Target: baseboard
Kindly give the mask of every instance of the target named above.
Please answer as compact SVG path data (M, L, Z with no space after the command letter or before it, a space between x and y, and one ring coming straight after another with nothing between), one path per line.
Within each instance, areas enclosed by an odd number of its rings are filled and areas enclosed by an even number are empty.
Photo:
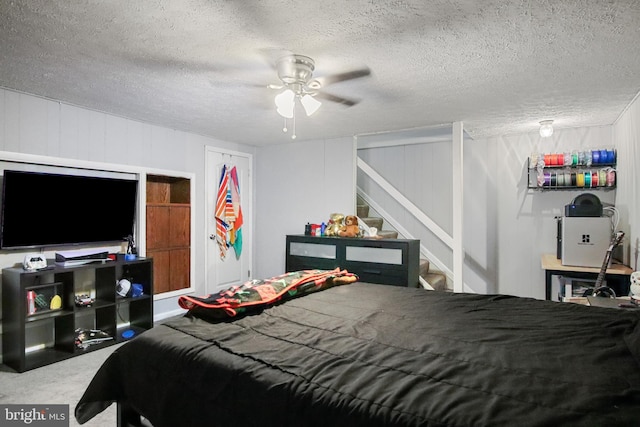
M183 309L178 308L178 309L162 313L154 316L154 323L158 323L169 318L183 315L188 311Z

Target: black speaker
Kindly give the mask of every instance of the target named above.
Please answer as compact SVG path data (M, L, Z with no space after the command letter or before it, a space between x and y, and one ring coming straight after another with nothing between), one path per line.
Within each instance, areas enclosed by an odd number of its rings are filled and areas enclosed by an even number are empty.
M562 217L556 217L557 225L557 237L556 235L557 243L557 247L556 251L557 255L557 259L561 259L562 257Z

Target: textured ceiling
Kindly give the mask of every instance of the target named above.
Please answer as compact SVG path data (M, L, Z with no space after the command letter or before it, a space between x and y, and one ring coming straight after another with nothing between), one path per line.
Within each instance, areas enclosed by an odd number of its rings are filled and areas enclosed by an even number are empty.
M276 92L265 86L278 80L268 62L283 49L315 58L315 78L368 65L372 72L369 77L328 85L327 93L362 100L352 107L326 101L312 118L299 114L296 122L298 140L329 138L430 126L461 121L472 138L533 131L541 119L554 119L556 128L612 124L640 90L640 3L636 0L482 0L258 1L152 0L0 0L0 86L134 119L206 135L223 140L258 145L288 142L290 137L282 132L283 120L277 114L272 100Z

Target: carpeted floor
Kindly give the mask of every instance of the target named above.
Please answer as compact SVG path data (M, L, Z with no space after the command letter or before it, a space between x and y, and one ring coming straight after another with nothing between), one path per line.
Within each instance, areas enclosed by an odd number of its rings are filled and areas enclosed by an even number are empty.
M121 343L46 366L22 373L17 373L4 366L0 366L0 404L69 404L70 426L79 426L73 415L75 407L96 371L103 362ZM90 427L116 427L116 407L114 403L102 413L83 425Z
M121 343L90 352L59 362L22 373L18 373L4 365L0 365L0 404L69 404L69 427L76 427L80 425L75 419L74 414L75 407L93 377L99 368L111 353L124 343ZM117 427L116 404L112 404L104 411L83 425L89 427ZM155 322L156 325L176 318L170 317Z

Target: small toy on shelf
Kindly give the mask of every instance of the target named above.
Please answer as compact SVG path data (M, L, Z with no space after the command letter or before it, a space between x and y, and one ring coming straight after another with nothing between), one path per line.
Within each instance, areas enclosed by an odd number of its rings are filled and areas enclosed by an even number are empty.
M75 298L75 305L79 307L86 307L90 306L94 303L94 299L89 296L90 295L83 294L81 295L76 295Z
M360 237L360 229L358 225L358 220L356 216L352 215L348 215L345 219L345 225L341 227L339 231L338 230L338 235L342 237Z
M328 225L325 230L325 235L330 236L337 236L339 231L343 227L344 215L340 213L332 213L329 220Z

